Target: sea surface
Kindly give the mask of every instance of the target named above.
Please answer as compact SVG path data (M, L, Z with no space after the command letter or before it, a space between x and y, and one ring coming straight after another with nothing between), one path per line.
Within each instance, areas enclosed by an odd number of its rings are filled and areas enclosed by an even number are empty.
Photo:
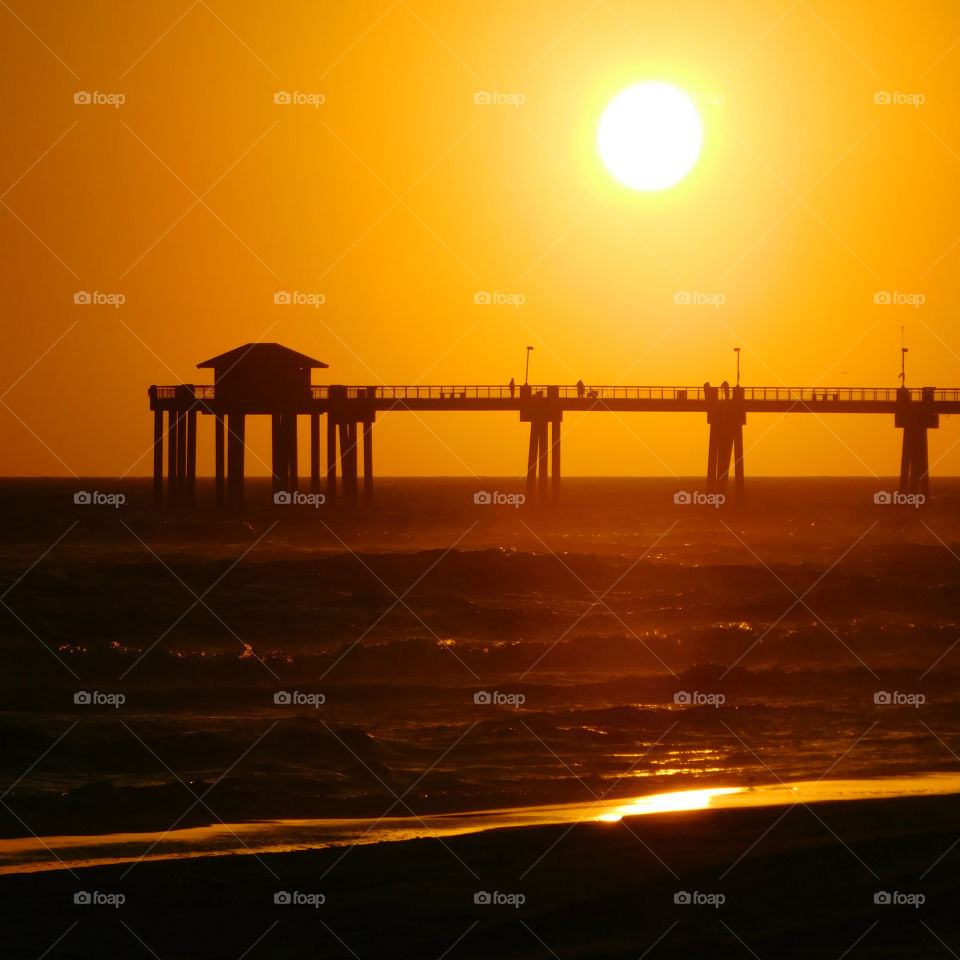
M650 795L688 791L774 789L784 783L909 777L960 772L960 480L936 479L929 502L919 507L874 502L894 481L851 479L754 479L744 508L676 503L675 493L703 488L695 479L564 479L560 503L550 508L476 502L478 492L523 493L516 478L379 480L372 510L273 504L265 481L250 481L243 517L218 514L202 481L198 509L178 512L153 510L148 480L0 480L0 777L0 838L29 840L201 830L204 844L223 823L296 822L362 821L416 830L417 819L561 805L625 804ZM121 505L74 503L78 491L124 495Z

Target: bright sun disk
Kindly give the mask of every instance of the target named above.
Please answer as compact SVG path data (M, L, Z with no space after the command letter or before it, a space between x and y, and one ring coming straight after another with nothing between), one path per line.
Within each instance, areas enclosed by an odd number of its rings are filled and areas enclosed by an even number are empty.
M658 82L645 82L624 90L611 101L602 115L598 132L599 152L607 168L615 178L633 189L652 191L670 186L684 177L695 163L701 146L702 130L699 115L690 97L674 87Z

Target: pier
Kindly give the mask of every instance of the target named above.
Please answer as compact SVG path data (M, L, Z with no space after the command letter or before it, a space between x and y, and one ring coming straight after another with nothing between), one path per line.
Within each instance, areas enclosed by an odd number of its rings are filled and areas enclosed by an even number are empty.
M153 413L153 465L154 499L157 504L188 505L196 502L197 416L214 416L216 504L236 508L243 504L246 417L270 416L272 427L272 472L274 492L296 493L308 478L311 493L324 493L327 503L371 504L374 496L373 430L378 413L392 411L514 412L530 428L525 467L527 502L550 502L560 496L562 424L565 412L682 413L705 415L709 426L706 478L706 492L727 494L732 471L735 504L745 498L743 431L748 413L879 414L893 416L893 426L902 431L900 492L929 494L928 430L938 428L940 414L960 413L960 388L822 388L605 385L317 385L311 383L312 370L327 368L327 364L277 344L257 343L242 346L197 365L214 371L213 385L186 384L149 387L150 408ZM297 454L297 436L301 417L308 420L310 441L310 477L301 478Z

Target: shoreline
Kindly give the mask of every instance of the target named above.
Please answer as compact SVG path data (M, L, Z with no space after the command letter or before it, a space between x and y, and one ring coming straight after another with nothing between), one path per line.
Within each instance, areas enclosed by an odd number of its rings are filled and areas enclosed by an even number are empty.
M135 863L199 859L226 856L267 855L434 838L445 838L502 830L601 822L611 823L630 818L664 813L737 809L960 795L960 774L930 773L896 777L804 781L741 787L711 787L624 798L402 817L249 820L235 823L216 823L166 831L12 838L0 840L0 876L95 868Z
M884 956L917 959L940 955L960 934L955 905L960 894L960 797L953 794L816 803L815 808L765 806L664 812L614 821L521 827L450 837L252 856L217 857L28 874L0 878L5 905L18 922L8 933L8 956L15 960L37 957L36 945L61 938L59 955L80 959L131 955L139 938L157 957L187 955L234 960L255 943L260 955L282 960L308 956L413 958L542 960L548 955L570 960L637 957L648 951L659 958L779 958L840 957L855 960ZM913 896L916 906L900 905L894 897Z

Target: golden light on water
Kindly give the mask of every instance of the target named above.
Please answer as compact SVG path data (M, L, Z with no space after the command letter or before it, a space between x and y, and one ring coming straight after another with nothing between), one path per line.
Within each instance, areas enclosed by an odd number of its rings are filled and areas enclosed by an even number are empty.
M711 805L712 800L716 797L743 792L745 788L737 787L728 788L712 788L660 794L640 798L597 817L597 821L616 822L626 816L665 812L705 809Z
M154 832L99 835L31 837L0 839L0 875L155 860L292 851L350 843L374 843L431 837L447 837L499 828L594 822L617 822L626 816L700 810L950 794L960 795L960 773L939 773L875 779L802 781L745 787L717 787L658 794L621 802L611 801L523 807L410 817L386 817L372 824L366 819L273 820L203 826Z

